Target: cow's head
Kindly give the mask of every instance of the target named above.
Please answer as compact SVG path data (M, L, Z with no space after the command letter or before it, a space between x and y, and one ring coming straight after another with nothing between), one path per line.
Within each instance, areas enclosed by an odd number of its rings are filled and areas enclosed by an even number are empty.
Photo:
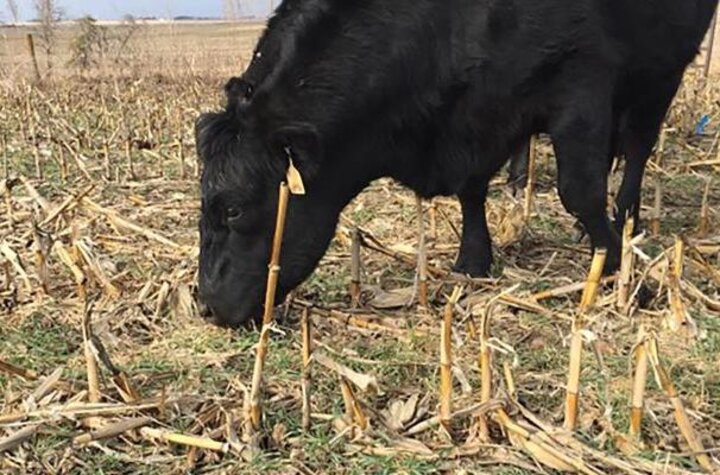
M251 99L252 87L240 79L232 79L226 87L228 102L224 111L201 115L196 124L196 137L198 154L203 163L201 198L199 283L200 299L215 323L234 327L259 318L262 314L269 260L275 224L279 185L284 178L291 158L305 180L309 195L291 197L284 237L276 305L310 274L325 251L333 235L339 211L336 206L328 206L322 195L322 182L315 186L319 165L323 152L317 132L310 125L294 123L268 126L273 122L256 110Z

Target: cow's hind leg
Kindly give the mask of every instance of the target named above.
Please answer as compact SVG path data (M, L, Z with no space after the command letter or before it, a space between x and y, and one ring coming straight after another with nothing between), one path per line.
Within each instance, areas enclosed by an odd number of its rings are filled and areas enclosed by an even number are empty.
M611 225L607 211L608 158L611 149L612 115L608 100L602 99L610 97L588 88L582 96L568 102L573 105L558 117L552 127L552 135L557 158L558 170L558 187L561 199L566 209L579 220L590 237L592 249L605 248L608 253L605 266L605 274L613 272L619 267L620 239L618 234Z
M508 170L509 172L507 184L512 188L515 194L526 187L528 182L530 145L531 140L525 140L518 150L511 154L509 166Z
M490 180L468 180L474 186L466 186L458 195L461 206L463 224L460 250L453 271L475 277L483 277L488 276L492 265L492 248L485 210L485 204Z
M625 221L629 217L634 218L635 233L639 229L642 183L646 165L656 141L665 116L679 85L681 77L674 77L662 83L654 85L650 90L638 98L628 111L626 129L623 138L622 146L625 153L625 169L622 183L616 199L615 214L615 228L619 232L623 229Z

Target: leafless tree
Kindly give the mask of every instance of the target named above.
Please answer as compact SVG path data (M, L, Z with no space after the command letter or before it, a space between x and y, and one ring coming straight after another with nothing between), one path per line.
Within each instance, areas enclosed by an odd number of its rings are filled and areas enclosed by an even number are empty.
M40 44L46 56L48 70L52 70L52 61L51 57L53 53L55 44L57 24L60 20L62 16L62 11L57 4L55 0L34 0L34 4L37 15L37 19L39 23L39 34Z
M18 6L16 0L7 0L7 7L13 19L14 23L18 23L19 21L19 13Z
M236 21L241 18L242 14L242 5L241 0L224 0L223 7L223 13L225 20Z
M94 18L88 15L77 21L79 32L72 41L71 46L71 57L70 64L82 69L87 69L91 66L97 64L105 55L108 44L108 32L106 27L98 24Z
M133 38L139 33L141 26L132 15L125 15L121 25L110 28L103 26L90 16L86 16L77 21L78 32L70 44L71 58L69 64L81 70L86 70L93 66L99 65L103 60L108 59L117 64L128 60L135 52L130 44Z

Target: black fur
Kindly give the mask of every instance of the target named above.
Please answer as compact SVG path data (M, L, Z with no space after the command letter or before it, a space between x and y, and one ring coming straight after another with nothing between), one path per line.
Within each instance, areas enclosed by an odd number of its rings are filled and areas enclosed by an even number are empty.
M657 117L664 115L682 72L695 56L718 0L393 0L285 0L271 20L247 72L227 85L228 103L224 112L202 116L197 125L198 151L203 159L200 277L201 298L211 307L219 323L237 325L260 315L278 188L290 155L304 176L308 195L291 199L282 257L278 300L308 276L327 249L342 208L374 179L390 175L423 196L459 195L463 208L464 231L456 269L474 275L486 274L492 262L490 240L483 208L489 180L532 133L550 133L558 160L558 186L564 205L584 224L594 247L608 248L608 272L618 265L619 239L605 212L608 157L621 123L633 133L622 135L624 152L640 157L657 135Z

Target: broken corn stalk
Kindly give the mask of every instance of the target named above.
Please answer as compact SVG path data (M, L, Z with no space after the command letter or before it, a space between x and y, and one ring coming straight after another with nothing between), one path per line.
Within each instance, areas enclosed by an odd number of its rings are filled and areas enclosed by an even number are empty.
M345 406L345 418L347 423L357 426L361 431L365 431L369 425L368 419L357 400L351 385L347 378L339 375L341 390Z
M658 383L666 393L674 409L676 421L683 436L693 452L698 463L702 468L711 473L716 473L718 468L710 459L703 445L691 424L683 403L679 396L675 387L660 359L657 341L655 338L651 338L646 342L649 360L655 373Z
M229 444L220 442L207 438L186 435L158 429L149 428L145 427L140 429L141 435L147 439L154 440L161 440L170 443L200 448L207 450L225 453L229 452Z
M84 445L94 441L98 441L116 437L128 432L147 425L152 422L152 418L148 417L137 417L139 418L126 419L115 423L109 424L99 429L79 435L73 439L73 444L78 445Z
M599 475L600 472L585 464L583 460L571 456L565 453L553 444L546 435L541 432L532 431L520 425L511 419L504 409L500 409L496 411L496 417L501 426L503 426L512 440L515 441L532 455L537 461L550 468L564 472L578 472L589 475Z

